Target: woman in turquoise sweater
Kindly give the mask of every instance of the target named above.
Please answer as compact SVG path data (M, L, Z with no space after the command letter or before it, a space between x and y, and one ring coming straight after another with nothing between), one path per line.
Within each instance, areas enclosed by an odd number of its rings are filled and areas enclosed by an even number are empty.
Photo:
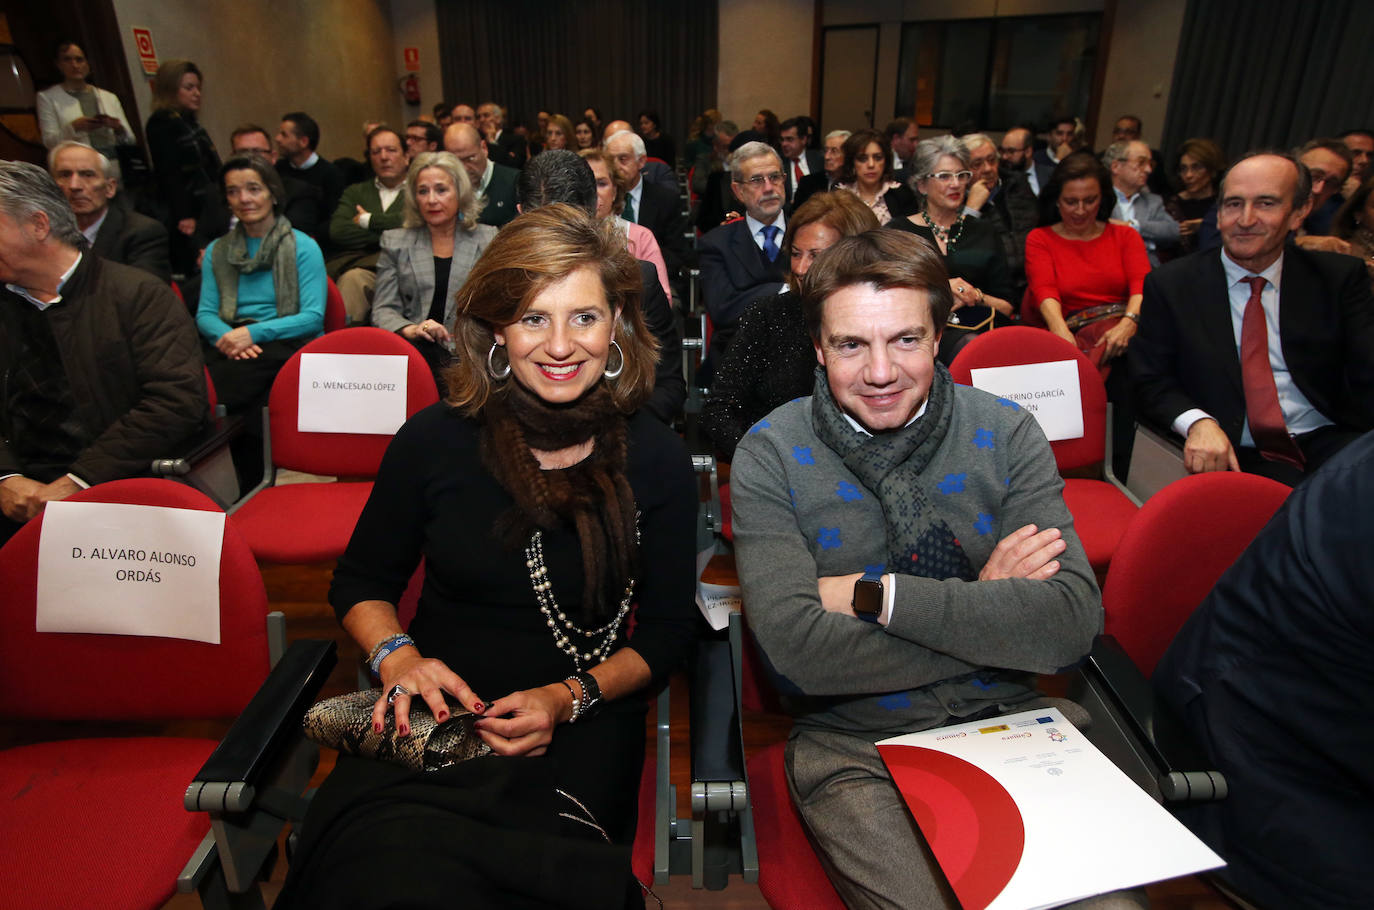
M202 262L202 283L196 322L203 339L205 358L219 400L232 415L265 406L276 373L295 351L322 332L326 294L326 273L320 246L306 234L293 229L280 212L286 195L277 172L263 159L253 156L236 156L225 163L219 175L228 206L238 223L206 248ZM249 417L246 424L252 428L259 423Z

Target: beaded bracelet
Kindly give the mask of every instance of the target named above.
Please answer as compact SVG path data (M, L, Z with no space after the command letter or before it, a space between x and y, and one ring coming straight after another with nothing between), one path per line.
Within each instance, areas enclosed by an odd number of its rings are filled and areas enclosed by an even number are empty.
M387 656L403 647L415 647L414 641L407 634L399 634L385 639L375 647L369 658L369 665L374 676L380 676L380 665Z
M575 723L581 714L581 700L567 679L560 681L568 690L572 698L572 713L568 723Z

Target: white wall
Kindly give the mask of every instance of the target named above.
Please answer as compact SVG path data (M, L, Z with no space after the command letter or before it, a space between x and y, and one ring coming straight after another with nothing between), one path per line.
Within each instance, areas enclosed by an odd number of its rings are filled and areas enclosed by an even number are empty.
M407 105L398 95L397 100L399 123L415 120L419 114L431 114L434 105L444 100L440 59L440 51L434 0L391 0L391 21L394 38L394 66L397 76L405 74L403 53L406 46L418 47L420 54L421 103L417 106Z
M727 119L735 121L742 129L749 129L758 110L769 107L782 119L810 111L812 68L812 39L816 0L719 0L719 70L716 106Z
M362 148L361 124L365 119L395 120L403 112L395 82L402 70L400 46L394 38L389 0L234 0L220 3L194 0L112 0L135 85L135 116L145 122L152 110L150 88L138 78L142 71L132 33L134 26L150 28L160 62L177 57L194 60L205 76L201 119L222 154L227 151L230 131L243 122L255 122L275 132L284 111L306 110L321 124L321 152L325 157L358 156ZM437 69L437 48L431 64Z
M1139 116L1143 122L1142 139L1157 149L1162 137L1172 78L1187 2L1183 0L1152 0L1148 3L1119 2L1116 7L1115 20L1094 147L1101 149L1109 144L1113 125L1117 117L1127 114Z

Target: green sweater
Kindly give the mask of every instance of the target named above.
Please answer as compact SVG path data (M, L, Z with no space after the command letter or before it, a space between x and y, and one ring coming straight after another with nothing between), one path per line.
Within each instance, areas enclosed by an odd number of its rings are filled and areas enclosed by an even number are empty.
M373 179L349 185L344 191L330 221L329 234L335 250L380 250L380 238L384 231L401 227L404 217L404 192L398 194L389 208L383 210L380 194ZM353 221L359 205L371 214L368 227L364 229Z
M798 724L839 730L875 739L931 727L994 705L1009 705L1030 696L1027 673L1052 672L1082 658L1102 625L1100 594L1061 493L1063 487L1048 443L1034 418L1014 404L969 387L953 386L952 422L921 476L926 502L947 525L977 574L1001 539L1026 524L1060 528L1067 544L1058 573L1047 581L1017 579L982 581L897 575L893 613L887 627L821 609L816 578L865 571L889 571L883 506L814 431L812 397L798 399L778 408L742 437L732 467L733 528L745 614L774 682Z

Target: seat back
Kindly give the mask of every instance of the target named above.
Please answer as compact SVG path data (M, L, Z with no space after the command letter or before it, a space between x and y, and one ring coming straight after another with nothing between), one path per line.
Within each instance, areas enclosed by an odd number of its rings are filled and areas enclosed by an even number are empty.
M1013 326L984 333L971 341L960 350L950 367L950 372L956 383L971 385L971 370L976 369L1072 360L1077 363L1083 415L1083 434L1080 438L1059 440L1051 443L1057 466L1061 472L1098 464L1104 461L1106 436L1106 391L1100 372L1076 347L1047 330L1020 326Z
M330 333L345 328L347 324L347 311L340 291L332 278L327 278L327 286L326 303L323 327L324 333Z
M1103 590L1106 633L1113 635L1147 678L1185 621L1283 503L1290 488L1261 476L1234 472L1214 472L1187 476L1170 484L1145 502L1126 528L1111 564Z
M4 609L0 611L0 711L7 717L86 720L151 720L236 717L267 677L270 664L266 623L268 604L263 581L248 545L232 523L225 522L219 577L221 644L146 636L37 632L35 628L39 544L43 521L42 514L24 525L0 551L0 578L4 578ZM72 495L71 501L124 503L206 511L222 511L207 496L187 486L159 478L110 481Z
M432 373L422 356L411 344L393 333L373 327L357 327L339 330L314 339L293 355L281 369L273 383L269 401L272 461L276 467L329 476L374 477L391 436L372 434L301 432L298 428L298 412L301 358L305 353L332 353L400 355L408 358L406 418L436 402L438 396Z

